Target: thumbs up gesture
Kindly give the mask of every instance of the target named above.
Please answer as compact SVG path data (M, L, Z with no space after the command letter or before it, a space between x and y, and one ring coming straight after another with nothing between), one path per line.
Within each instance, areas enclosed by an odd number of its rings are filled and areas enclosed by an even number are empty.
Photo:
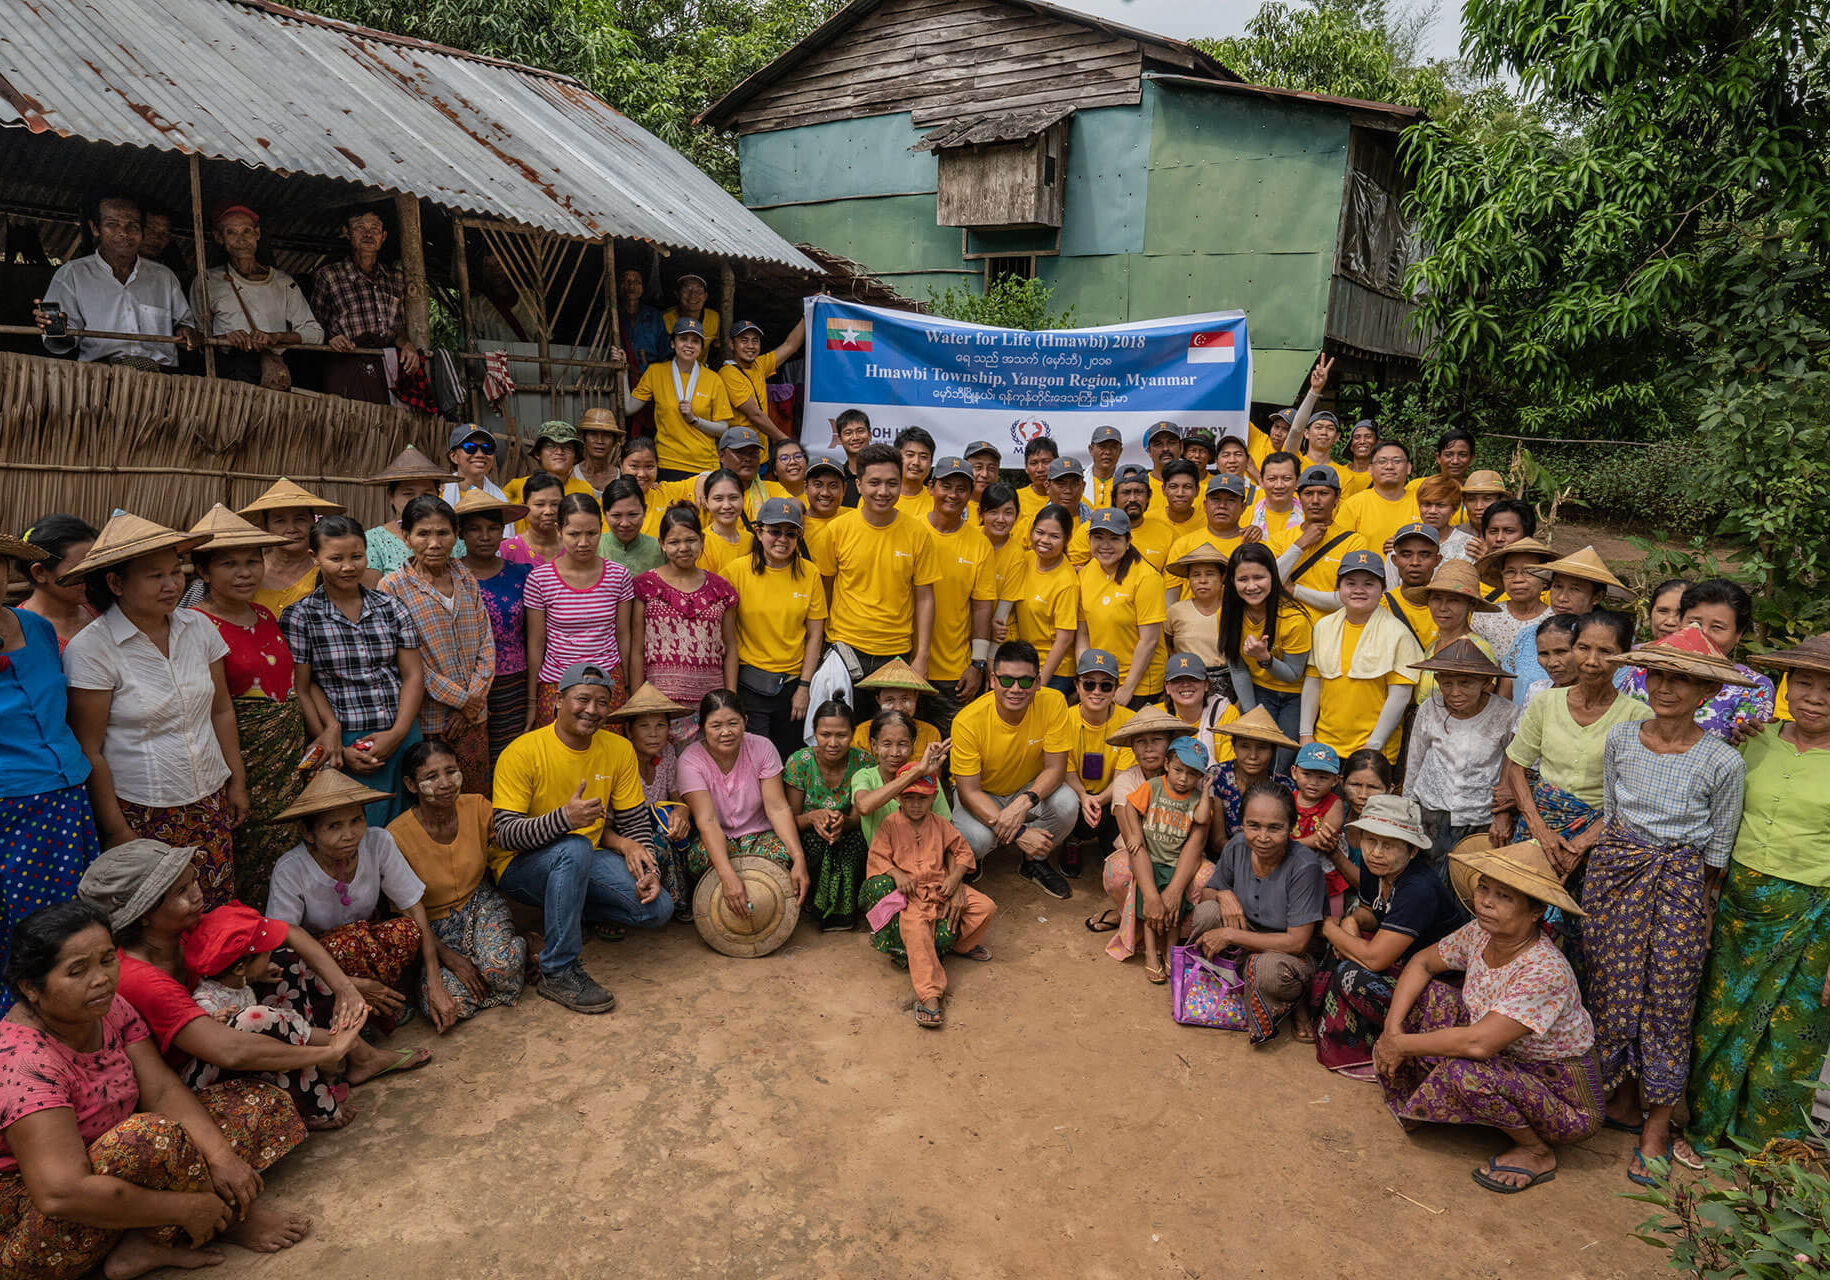
M605 813L605 808L602 800L595 797L585 798L585 781L581 780L577 789L570 800L563 806L569 828L575 832L602 819Z

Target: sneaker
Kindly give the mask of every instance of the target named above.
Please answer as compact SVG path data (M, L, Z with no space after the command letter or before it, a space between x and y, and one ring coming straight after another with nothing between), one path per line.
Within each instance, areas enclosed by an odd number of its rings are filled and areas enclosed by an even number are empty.
M1066 877L1077 878L1082 874L1082 856L1080 843L1072 841L1062 847L1059 856L1060 869Z
M615 1006L615 997L590 977L581 964L576 964L556 973L542 973L537 986L538 994L577 1013L598 1014L610 1012Z
M1046 858L1026 859L1021 863L1019 875L1033 881L1045 893L1055 898L1065 900L1071 898L1071 887L1064 876L1050 864Z

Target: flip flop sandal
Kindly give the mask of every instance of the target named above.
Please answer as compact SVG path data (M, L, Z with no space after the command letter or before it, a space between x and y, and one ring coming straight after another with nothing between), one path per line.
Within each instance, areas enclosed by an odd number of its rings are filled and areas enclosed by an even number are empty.
M968 951L954 953L962 958L977 962L988 962L992 960L992 954L984 945L976 945Z
M371 1083L388 1074L415 1071L427 1065L432 1059L431 1050L423 1048L408 1048L399 1051L395 1061L381 1068L377 1072L362 1083Z
M1635 1184L1651 1188L1658 1188L1663 1181L1656 1172L1651 1169L1640 1149L1635 1147L1631 1156L1627 1176Z
M938 1029L943 1026L944 1018L943 1010L938 1004L932 1005L916 1004L913 1011L917 1025L925 1029Z
M1636 1136L1643 1134L1643 1121L1639 1124L1631 1124L1617 1120L1610 1116L1604 1118L1603 1125L1604 1129L1621 1132Z
M1682 1139L1683 1145L1679 1147L1677 1141L1673 1142L1671 1149L1671 1158L1686 1167L1696 1171L1701 1171L1706 1167L1702 1156L1686 1139Z
M1533 1174L1530 1170L1516 1166L1502 1166L1497 1164L1497 1157L1491 1157L1486 1168L1473 1170L1471 1176L1479 1185L1497 1194L1515 1194L1556 1178L1556 1170ZM1514 1173L1523 1175L1531 1179L1523 1185L1514 1185L1493 1177L1493 1173Z
M1084 927L1091 933L1098 934L1117 930L1120 926L1120 921L1116 919L1114 909L1108 908L1097 916L1087 918L1084 923Z
M628 932L625 927L608 924L591 924L589 928L592 935L597 940L608 943L622 942L626 937Z
M1169 976L1167 966L1162 965L1154 966L1145 965L1144 970L1147 979L1154 985L1162 985L1167 983Z

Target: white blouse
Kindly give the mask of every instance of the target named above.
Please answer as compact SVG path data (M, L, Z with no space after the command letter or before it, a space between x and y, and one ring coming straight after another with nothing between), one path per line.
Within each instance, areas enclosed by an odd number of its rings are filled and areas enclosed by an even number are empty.
M359 842L356 869L341 891L301 842L278 860L273 869L266 912L267 916L299 925L316 937L348 924L373 918L383 892L397 911L405 912L424 898L425 886L405 859L392 835L383 828L369 827Z

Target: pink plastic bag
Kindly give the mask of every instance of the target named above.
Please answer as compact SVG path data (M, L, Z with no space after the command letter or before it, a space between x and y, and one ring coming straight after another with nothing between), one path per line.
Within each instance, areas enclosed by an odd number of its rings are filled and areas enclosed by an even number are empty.
M899 890L895 890L881 899L867 913L867 921L873 933L881 929L907 905L906 896Z
M1225 953L1213 960L1206 958L1195 945L1181 945L1171 949L1171 983L1172 1013L1176 1023L1230 1030L1246 1030L1249 1026L1245 1004L1245 981L1237 971L1235 958Z

